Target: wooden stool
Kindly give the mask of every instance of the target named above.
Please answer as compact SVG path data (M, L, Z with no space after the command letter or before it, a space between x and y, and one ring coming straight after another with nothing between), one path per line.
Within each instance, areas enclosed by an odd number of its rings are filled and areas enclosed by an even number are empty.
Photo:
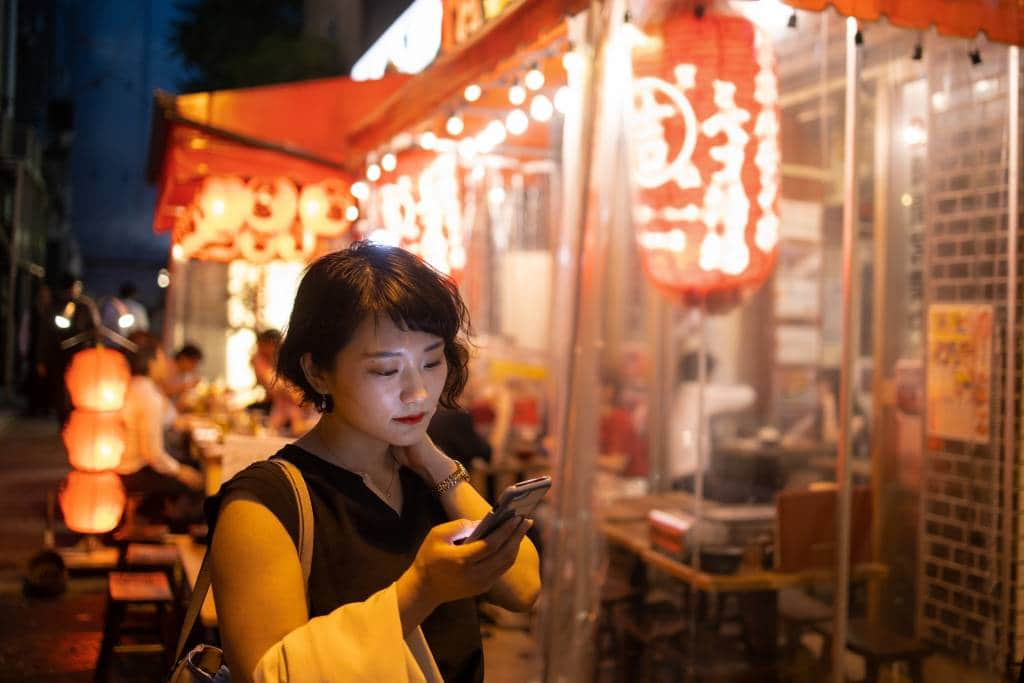
M894 633L883 626L863 619L857 619L849 621L847 641L847 648L865 659L866 682L871 683L878 680L879 671L882 666L902 661L907 663L911 682L916 683L923 683L922 663L924 658L928 653L928 649L918 641ZM825 641L822 657L830 657L833 627L830 621L815 625L812 629L824 636Z
M124 572L116 571L110 573L108 580L108 592L103 635L100 651L96 666L94 680L99 682L108 680L110 664L114 655L124 653L152 653L161 655L165 667L170 665L169 633L166 622L166 615L173 605L174 599L167 576L162 572ZM131 625L125 622L130 610L138 613L143 620L143 624ZM131 636L134 642L122 645L121 638L126 635Z
M807 594L804 590L796 588L781 589L778 594L778 611L783 627L786 644L786 648L790 655L795 654L803 631L814 628L818 624L832 620L834 616L834 610L828 604Z

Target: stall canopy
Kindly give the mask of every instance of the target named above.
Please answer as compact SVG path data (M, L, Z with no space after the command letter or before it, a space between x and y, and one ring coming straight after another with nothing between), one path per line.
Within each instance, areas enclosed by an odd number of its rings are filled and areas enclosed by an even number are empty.
M934 24L940 33L957 37L972 38L980 32L984 32L989 40L1018 45L1024 44L1024 4L1019 0L784 0L788 5L801 9L819 11L831 5L842 14L860 19L872 21L885 17L894 25L914 29L927 29Z
M379 80L358 82L342 77L251 88L179 95L156 93L148 175L159 191L154 218L155 232L171 231L177 218L186 210L205 178L212 176L286 176L299 185L318 182L329 176L351 178L354 174L346 165L346 134L353 126L404 84L410 77L392 73Z

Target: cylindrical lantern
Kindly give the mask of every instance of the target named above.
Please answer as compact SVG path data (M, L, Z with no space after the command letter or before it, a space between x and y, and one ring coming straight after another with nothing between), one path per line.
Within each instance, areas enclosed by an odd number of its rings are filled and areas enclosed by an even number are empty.
M120 352L103 347L94 347L80 351L74 355L65 375L65 380L74 408L98 411L117 411L122 407L127 386L130 380L130 371L127 361Z
M660 290L681 301L739 300L739 296L760 286L769 276L777 258L780 163L775 58L769 44L755 26L744 18L706 13L700 18L686 11L648 29L633 46L633 119L630 126L633 157L634 215L639 251L648 276Z
M316 235L324 237L336 237L342 235L352 223L346 215L347 208L355 205L347 185L340 180L331 178L318 183L306 185L302 190L299 200L299 212L303 228L310 230Z
M62 432L63 440L71 467L86 472L98 472L115 469L119 464L125 448L125 438L124 427L120 413L116 411L104 412L76 409L71 414Z
M66 477L59 496L59 501L66 525L72 531L88 534L102 534L113 530L119 522L125 507L126 495L119 476L113 472L91 473L73 471Z

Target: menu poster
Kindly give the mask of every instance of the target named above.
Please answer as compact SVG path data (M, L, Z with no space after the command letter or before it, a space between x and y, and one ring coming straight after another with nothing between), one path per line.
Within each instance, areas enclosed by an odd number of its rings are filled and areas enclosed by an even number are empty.
M988 443L990 439L990 421L993 314L993 306L985 304L934 304L928 308L928 348L926 380L927 416L927 435L936 437L982 443Z

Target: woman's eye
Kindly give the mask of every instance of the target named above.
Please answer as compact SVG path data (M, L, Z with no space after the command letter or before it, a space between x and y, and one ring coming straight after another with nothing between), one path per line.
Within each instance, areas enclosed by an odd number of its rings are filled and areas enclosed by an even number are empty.
M438 368L441 364L441 359L436 361L426 363L424 367L428 369Z
M397 374L397 370L391 370L375 369L370 372L379 376L388 377L393 376Z

